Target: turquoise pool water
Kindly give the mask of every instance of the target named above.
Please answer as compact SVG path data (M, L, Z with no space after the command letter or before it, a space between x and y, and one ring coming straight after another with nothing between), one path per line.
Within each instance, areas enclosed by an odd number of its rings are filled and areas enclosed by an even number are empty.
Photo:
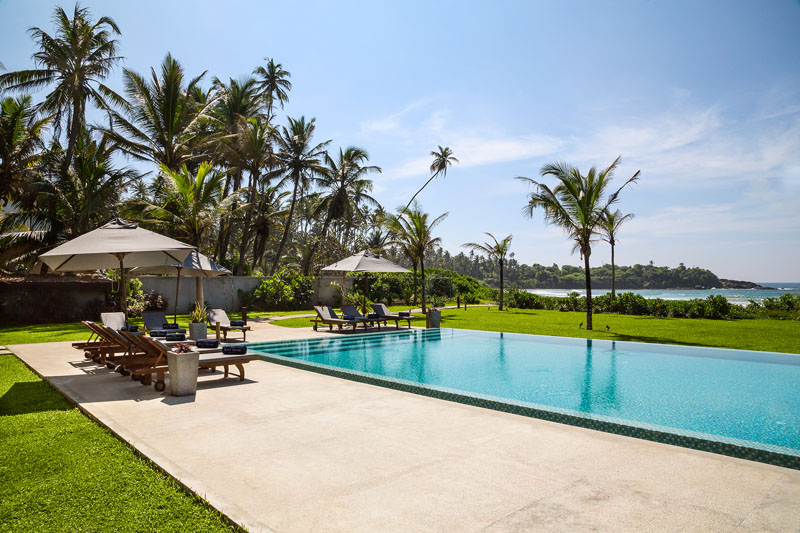
M523 404L679 434L696 435L800 456L800 359L799 355L553 337L450 329L419 329L363 335L346 335L298 341L250 344L253 351L407 382Z

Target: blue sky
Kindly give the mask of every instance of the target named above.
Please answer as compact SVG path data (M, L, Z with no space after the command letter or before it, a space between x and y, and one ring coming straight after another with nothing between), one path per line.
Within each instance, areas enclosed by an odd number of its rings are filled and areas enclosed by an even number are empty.
M641 169L641 182L626 192L617 207L636 216L620 233L616 256L619 264L647 263L707 267L723 277L761 281L797 281L800 277L800 28L800 1L786 0L700 2L667 0L644 2L414 2L177 2L83 2L97 15L111 15L122 29L121 48L125 67L141 72L158 65L168 50L183 63L188 73L228 78L246 75L266 57L273 57L292 73L293 88L285 114L318 118L318 140L333 139L332 146L362 146L385 172L375 178L375 197L389 208L403 204L428 177L429 152L438 145L450 146L461 161L420 195L422 206L433 214L451 213L439 229L445 248L457 253L463 242L481 240L485 230L502 237L512 232L516 259L529 263L579 264L561 230L547 226L540 214L529 220L520 214L529 189L513 176L535 176L546 161L565 160L583 169L610 164L617 155L623 155L618 181ZM28 68L34 47L25 30L32 25L50 30L53 1L0 0L0 60L10 69ZM595 266L610 260L608 246L599 243L591 256ZM121 91L121 68L109 82Z

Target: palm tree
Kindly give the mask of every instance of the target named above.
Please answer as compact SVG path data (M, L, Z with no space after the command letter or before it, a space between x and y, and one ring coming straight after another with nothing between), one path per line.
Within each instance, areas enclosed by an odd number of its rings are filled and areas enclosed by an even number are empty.
M612 212L607 208L603 213L603 215L599 225L603 240L609 243L611 247L611 260L612 274L611 297L613 301L615 298L615 256L614 256L616 240L616 235L620 227L627 221L634 217L633 213L624 214L619 210Z
M5 207L9 202L13 202L21 196L25 184L32 182L38 169L44 147L42 136L51 118L39 118L36 110L32 104L31 96L25 95L17 98L7 97L0 101L0 206Z
M280 63L275 63L273 59L263 58L267 62L266 67L260 66L253 70L253 74L260 77L259 87L266 102L267 110L267 121L271 123L273 116L273 108L276 103L283 109L284 105L288 100L288 93L291 89L292 85L289 79L291 75L288 71L284 70Z
M291 193L287 191L280 191L278 186L268 186L259 192L255 201L257 205L253 219L249 222L254 232L253 254L251 266L254 271L260 261L265 260L265 256L268 242L273 238L273 232L281 229L281 221L285 219L287 213L283 201Z
M405 208L408 209L409 207L420 192L435 178L441 174L443 178L446 176L447 170L453 163L459 163L458 159L454 157L452 150L448 147L438 146L438 150L432 151L429 153L433 157L433 161L430 167L430 170L433 174L428 180L412 197Z
M123 148L127 153L140 160L151 161L172 171L179 171L184 164L199 160L207 155L196 144L201 131L202 120L206 118L217 98L209 98L204 101L197 100L198 85L204 76L205 72L184 84L184 70L178 61L168 53L162 61L160 75L152 67L150 80L133 71L125 69L123 76L125 91L130 103L124 114L113 113L114 129L106 130Z
M554 176L559 182L553 189L530 178L520 176L516 178L528 182L536 187L523 211L526 216L531 217L537 208L543 208L545 215L545 220L562 228L575 243L572 251L578 250L584 262L587 312L586 329L592 330L592 304L590 266L591 245L601 223L604 211L616 202L622 189L629 184L639 180L639 170L618 189L606 198L603 198L621 158L619 156L610 166L600 172L593 166L584 177L578 169L563 162L557 162L544 165L540 172L541 176Z
M139 173L127 167L117 168L113 162L119 150L118 146L105 135L97 141L85 128L78 138L72 163L67 166L64 161L66 154L58 149L45 155L53 160L43 167L50 173L29 184L18 204L20 209L4 214L0 220L0 262L15 260L25 262L51 247L92 230L107 220L120 201L121 192L139 177Z
M99 108L110 112L111 105L122 107L126 105L125 100L102 82L107 78L115 64L122 58L117 55L117 41L111 37L121 33L113 19L104 16L92 23L90 11L76 4L71 19L61 7L55 8L54 17L56 29L54 36L37 27L30 28L29 32L39 49L33 56L37 68L7 73L0 76L0 89L23 90L36 90L49 85L55 86L40 105L44 113L53 114L56 127L56 136L59 135L62 118L66 118L67 148L63 163L70 165L84 123L87 101L91 100Z
M416 282L417 264L420 268L421 282L421 303L422 313L426 312L425 266L424 262L426 253L441 243L440 237L433 237L433 229L437 226L447 217L449 213L444 213L433 220L429 222L429 214L422 212L419 204L415 203L413 209L403 208L399 210L397 215L391 215L388 220L388 227L394 238L388 244L398 245L405 255L412 261L414 274L415 293L416 295Z
M275 272L292 229L294 212L297 202L298 192L301 188L305 189L310 178L324 174L325 170L321 161L325 153L324 149L331 141L327 141L312 146L311 141L315 128L315 119L306 122L303 115L300 119L289 118L289 127L283 126L277 140L280 149L276 157L285 174L283 182L287 182L292 184L292 195L282 238L279 244L273 263L271 273Z
M326 171L316 179L316 183L319 188L328 193L322 197L314 214L325 214L323 225L321 230L314 242L304 264L303 270L305 274L309 273L312 260L319 243L326 237L330 223L335 220L352 219L355 210L362 204L377 206L378 202L368 194L372 189L372 181L364 177L370 173L381 172L381 168L373 165L362 165L369 160L366 150L355 147L349 147L344 151L340 148L338 157L335 161L329 154L325 154Z
M228 211L236 195L244 191L238 191L223 200L223 173L212 171L212 165L208 162L202 162L193 176L184 163L179 171L172 171L165 165L161 165L160 172L164 179L165 192L163 205L141 200L132 200L127 207L133 218L137 218L143 222L160 228L171 233L200 249L207 241L207 235L217 222L220 215Z
M472 242L466 243L462 246L476 252L486 254L489 258L498 262L499 268L500 293L499 310L503 311L504 301L504 265L505 259L510 247L510 243L512 239L512 234L505 237L502 241L498 241L490 232L485 232L493 241L493 245L487 242L480 244Z

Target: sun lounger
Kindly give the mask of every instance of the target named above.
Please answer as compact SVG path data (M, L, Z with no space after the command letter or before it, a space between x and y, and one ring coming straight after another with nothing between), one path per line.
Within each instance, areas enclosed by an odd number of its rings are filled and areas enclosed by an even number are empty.
M221 309L211 309L208 313L208 324L212 329L216 328L216 323L219 323L220 329L224 336L224 340L227 340L227 333L230 331L242 331L243 335L243 340L246 341L246 332L250 330L250 327L245 325L232 325L225 311Z
M379 331L382 322L386 326L386 321L377 315L372 317L362 315L355 306L349 305L342 305L341 307L343 318L349 318L351 317L356 320L359 320L371 326L377 326Z
M151 311L147 312L143 312L142 315L144 326L147 331L156 330L166 330L170 332L186 333L186 329L175 327L164 327L165 325L170 323L163 312L155 311Z
M351 325L353 328L354 333L359 325L363 323L365 331L367 327L367 324L361 320L353 319L352 321L337 317L333 309L327 306L315 306L314 308L318 316L310 320L313 324L313 329L317 332L319 324L328 325L331 332L334 325L338 326L339 331L343 331L343 326Z
M123 367L123 361L128 357L137 355L137 351L129 340L113 329L93 322L85 321L84 325L96 334L100 341L98 345L84 348L86 355L96 362L105 365L111 369L115 369L124 375L127 375Z
M386 305L381 303L376 303L371 306L378 316L387 321L394 321L397 327L399 328L399 321L406 321L410 329L411 326L411 321L419 319L418 317L410 316L403 316L391 313Z
M221 348L211 349L196 349L192 350L199 352L199 368L215 371L217 367L223 367L225 379L229 374L229 368L232 364L238 369L240 381L244 381L245 377L244 364L257 359L259 355L252 353L247 353L239 355L231 355L223 354ZM154 386L157 391L163 391L165 387L164 375L169 371L167 358L170 348L156 339L148 337L142 337L142 341L151 345L153 352L158 354L155 362L150 367L137 369L134 371L140 375L142 384L149 385L152 381L153 373L156 377Z
M101 313L101 319L102 325L107 326L116 330L122 329L125 325L125 314L121 312L112 312L108 313ZM84 349L88 347L96 346L100 344L101 340L94 331L90 329L91 333L87 341L76 342L72 343L72 346L77 349Z

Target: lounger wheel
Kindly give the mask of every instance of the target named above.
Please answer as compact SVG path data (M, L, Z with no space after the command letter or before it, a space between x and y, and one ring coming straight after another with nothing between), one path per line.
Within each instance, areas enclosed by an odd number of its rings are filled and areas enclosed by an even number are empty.
M123 376L128 376L132 373L122 367L119 368L121 368L120 373Z
M90 359L94 358L92 352L88 351L85 351L84 354L85 358Z
M142 378L142 376L141 375L134 372L135 373L131 373L131 376L132 380L136 381L140 381Z
M159 392L161 392L165 390L165 382L163 381L157 381L154 385L155 390Z
M99 362L100 358L100 355L96 353L95 353L91 355L91 357L92 361L97 362Z
M106 363L106 367L112 370L115 370L116 368L115 364L111 362L107 362L109 363ZM120 367L121 369L121 366Z

